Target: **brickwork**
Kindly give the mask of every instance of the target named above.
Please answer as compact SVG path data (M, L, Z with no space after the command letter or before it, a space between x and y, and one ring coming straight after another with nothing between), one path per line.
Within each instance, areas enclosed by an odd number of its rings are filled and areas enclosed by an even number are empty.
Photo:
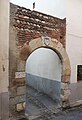
M22 7L18 7L17 10L15 18L15 22L14 26L17 28L18 32L18 36L19 44L22 45L22 43L26 42L27 41L31 41L31 40L39 37L43 34L46 33L49 37L54 38L61 42L65 48L65 43L66 27L66 19L61 19L48 15L35 11L32 11L28 9Z

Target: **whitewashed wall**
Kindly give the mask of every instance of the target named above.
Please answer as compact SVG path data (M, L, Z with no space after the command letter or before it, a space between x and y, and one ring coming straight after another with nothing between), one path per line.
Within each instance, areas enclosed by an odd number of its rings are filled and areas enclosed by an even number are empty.
M74 103L79 100L82 100L82 82L77 82L77 65L82 65L82 17L81 13L82 9L82 1L80 0L67 0L67 11L66 15L67 21L67 30L66 45L66 49L69 56L70 61L71 65L71 78L70 83L71 81L70 88L71 92L70 97L70 102L71 104Z
M82 1L80 0L68 0L67 5L67 31L66 44L66 48L70 59L71 65L71 83L73 83L77 82L77 65L82 64L82 17L81 13L82 9Z
M26 72L34 75L46 78L53 80L61 81L61 62L59 58L55 52L53 50L44 48L40 48L36 50L29 56L28 60L27 58L26 67Z

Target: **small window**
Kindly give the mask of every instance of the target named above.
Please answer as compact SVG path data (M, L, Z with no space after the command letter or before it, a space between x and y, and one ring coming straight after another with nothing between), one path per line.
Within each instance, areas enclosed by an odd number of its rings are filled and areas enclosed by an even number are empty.
M82 65L78 65L77 68L77 81L82 81Z

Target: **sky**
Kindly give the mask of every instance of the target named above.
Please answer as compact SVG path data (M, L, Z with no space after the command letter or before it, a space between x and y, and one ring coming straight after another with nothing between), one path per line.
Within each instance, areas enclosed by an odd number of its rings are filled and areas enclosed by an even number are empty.
M64 6L65 2L64 1L66 0L10 0L10 2L20 6L22 6L30 9L33 10L33 4L35 1L35 9L34 10L45 13L46 14L61 18L65 18L66 13L65 12L65 4Z

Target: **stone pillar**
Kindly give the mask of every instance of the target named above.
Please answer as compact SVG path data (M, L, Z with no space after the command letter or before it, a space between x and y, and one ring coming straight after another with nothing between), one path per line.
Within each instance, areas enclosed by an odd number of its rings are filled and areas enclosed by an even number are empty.
M3 120L10 120L8 119L9 115L9 95L8 91L9 81L9 0L0 0L0 119Z

